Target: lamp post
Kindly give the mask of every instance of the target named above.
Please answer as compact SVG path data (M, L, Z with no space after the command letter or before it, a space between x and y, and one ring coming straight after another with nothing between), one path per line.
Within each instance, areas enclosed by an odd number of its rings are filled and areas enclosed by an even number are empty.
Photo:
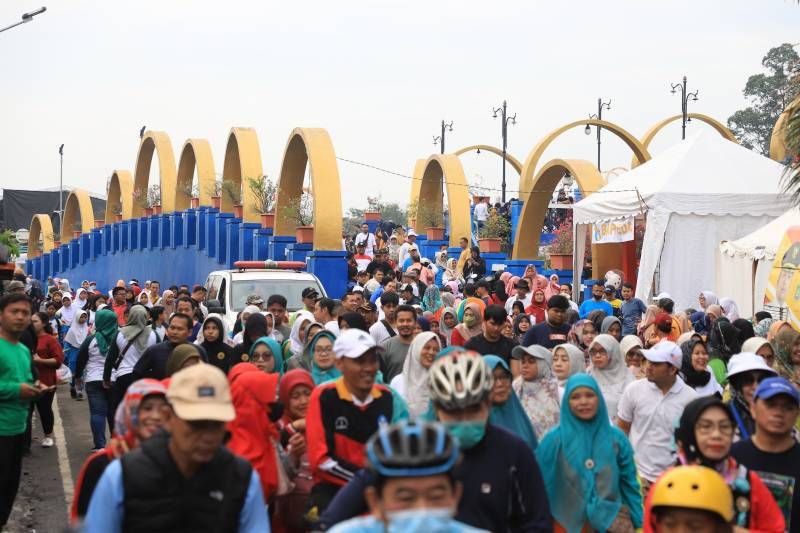
M60 163L59 184L59 232L61 232L63 225L63 154L64 144L61 144L59 148Z
M46 7L42 7L34 11L23 14L20 21L5 27L0 28L0 33L8 30L20 25L31 21L36 16L46 11Z
M501 112L501 124L502 146L502 156L503 160L502 165L502 196L501 200L504 205L506 201L506 174L507 136L508 138L507 129L508 122L510 121L512 125L516 124L516 113L510 117L507 116L507 102L504 100L501 107L497 108L493 108L493 118L498 118L498 112Z
M590 121L592 119L602 120L602 112L604 108L610 110L611 101L603 102L602 98L598 98L598 109L597 114L589 114ZM597 125L597 163L598 173L601 169L600 167L601 155L601 126ZM591 133L591 128L587 123L585 130L585 134L588 135Z
M677 84L671 84L671 93L676 94L676 89L680 88L681 92L682 127L682 140L685 140L686 126L687 122L692 121L688 116L688 102L690 98L694 101L698 101L698 96L699 90L692 92L687 92L687 77L683 76L682 82Z
M435 145L440 144L440 153L443 154L445 153L445 141L446 131L453 132L453 120L448 124L445 120L441 120L441 132L440 136L433 136L433 144Z

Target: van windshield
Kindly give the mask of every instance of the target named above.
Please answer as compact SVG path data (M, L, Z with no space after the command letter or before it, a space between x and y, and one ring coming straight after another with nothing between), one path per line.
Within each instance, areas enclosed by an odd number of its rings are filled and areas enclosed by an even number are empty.
M287 298L287 310L295 311L303 307L301 292L308 287L314 287L320 295L324 293L315 280L257 279L255 280L234 280L232 284L231 300L233 308L236 312L243 310L246 305L247 297L252 294L257 294L263 299L265 310L268 297L274 294L279 294Z

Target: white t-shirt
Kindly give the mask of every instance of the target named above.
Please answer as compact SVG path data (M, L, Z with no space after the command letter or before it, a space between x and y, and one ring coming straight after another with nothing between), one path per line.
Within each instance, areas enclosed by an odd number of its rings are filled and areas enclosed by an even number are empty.
M84 382L103 381L103 376L105 361L105 356L101 354L97 345L97 340L93 338L88 347L88 360L85 369L84 378Z
M358 233L355 237L354 241L356 245L362 242L366 243L365 254L371 256L369 257L374 257L374 249L376 245L376 239L374 234L370 233L365 234L363 233Z
M687 385L678 377L675 383L665 396L655 384L645 379L634 381L627 386L618 404L617 417L622 420L631 424L629 438L635 453L634 458L641 476L653 483L667 468L675 464L673 445L674 428L686 405L698 396L696 391Z
M474 216L477 221L485 222L488 218L489 211L487 203L481 202L474 206Z
M376 344L380 345L383 341L390 338L391 336L382 321L384 319L380 319L374 324L369 328L369 333L373 338Z
M413 244L409 242L404 242L398 250L398 265L402 266L405 262L409 255L409 247ZM415 247L417 245L414 243Z
M507 299L505 305L506 312L510 315L512 314L512 307L515 301L521 301L525 309L531 305L532 301L532 293L528 293L524 299L520 300L517 296L513 296Z
M139 360L143 352L139 352L135 344L131 344L124 356L119 366L114 373L115 378L126 375L132 372L135 365ZM116 342L120 355L128 344L121 331L117 334ZM147 348L155 344L157 340L156 334L152 329L148 327L149 332Z
M337 321L336 320L332 320L325 323L324 326L325 329L333 333L337 336L340 334L340 329Z

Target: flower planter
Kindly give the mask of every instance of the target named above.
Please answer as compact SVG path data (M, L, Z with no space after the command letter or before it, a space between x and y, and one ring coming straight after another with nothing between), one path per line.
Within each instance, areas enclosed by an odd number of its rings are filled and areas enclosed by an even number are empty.
M200 204L200 199L197 197L192 197L190 200L190 208L198 208Z
M153 208L153 213L156 215L160 215L162 212L162 206L160 205L154 205Z
M572 254L554 254L549 254L550 262L550 268L557 270L572 270L573 264L573 258Z
M261 226L266 229L270 229L274 228L275 220L275 213L263 213L260 215L261 221Z
M372 211L365 211L364 214L364 220L367 221L380 221L381 219L381 214L380 212Z
M54 240L54 245L53 243L54 248L53 248L54 250L60 247L61 243L60 240Z
M99 220L95 220L95 228L102 228L105 224L105 220L101 219L97 219Z
M445 228L439 227L430 227L426 229L426 234L427 240L431 240L440 241L444 239Z
M114 214L114 221L117 222L121 222L122 220L122 214Z
M148 207L144 209L145 215L147 217L149 217L153 215L154 214L154 210L152 207Z
M233 206L233 213L235 218L243 219L243 205L239 204L237 204Z
M502 240L499 238L478 238L479 248L482 253L499 253L501 250Z
M296 229L296 240L298 244L309 244L313 243L314 226L298 226Z
M77 230L74 230L73 233L73 238L78 238L81 236L82 232Z
M213 208L220 209L221 207L221 196L212 196L211 199Z

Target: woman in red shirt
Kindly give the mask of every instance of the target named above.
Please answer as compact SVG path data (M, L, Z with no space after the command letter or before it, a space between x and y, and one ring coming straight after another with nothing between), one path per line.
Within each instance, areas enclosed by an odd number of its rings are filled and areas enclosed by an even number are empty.
M39 312L33 315L31 319L32 325L37 336L37 346L36 351L33 355L33 361L38 372L41 383L53 389L43 393L32 405L36 407L45 436L41 443L42 447L52 447L54 443L52 435L54 422L54 416L52 408L53 399L55 395L57 382L56 370L64 363L64 353L52 329L47 313Z
M540 324L546 321L546 317L547 305L545 299L545 292L541 289L536 289L533 294L531 305L525 309L525 314L526 314L533 318L533 324Z

